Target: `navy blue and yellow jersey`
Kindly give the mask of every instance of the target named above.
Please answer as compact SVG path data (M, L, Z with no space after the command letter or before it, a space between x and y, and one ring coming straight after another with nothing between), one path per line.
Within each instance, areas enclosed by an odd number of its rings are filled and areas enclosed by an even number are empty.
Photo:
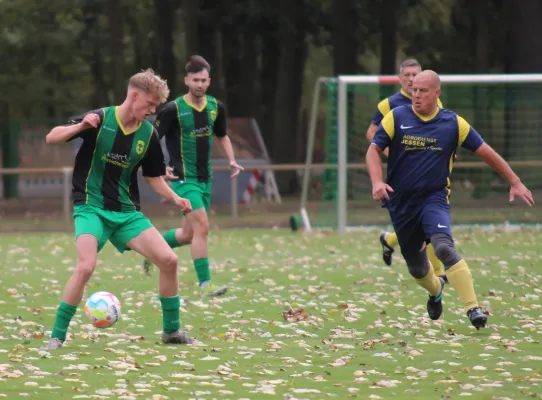
M379 102L377 109L371 123L378 126L381 122L384 117L392 110L397 107L405 105L412 105L412 97L402 89L401 90L389 97ZM438 107L443 108L442 102L438 98Z
M382 150L389 146L387 182L394 190L393 196L404 194L415 197L419 195L425 195L446 189L450 189L450 178L455 153L458 145L474 152L483 144L483 140L479 133L473 128L460 116L449 110L437 108L436 112L430 116L423 116L415 112L411 106L402 106L394 109L385 116L374 137L372 144L377 146Z

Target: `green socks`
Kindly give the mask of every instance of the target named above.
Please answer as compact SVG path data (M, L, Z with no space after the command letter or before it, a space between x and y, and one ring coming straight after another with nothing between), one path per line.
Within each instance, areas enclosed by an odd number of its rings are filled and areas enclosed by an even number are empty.
M170 334L180 329L180 296L166 297L159 297L162 307L163 313L163 328L164 332ZM69 325L77 310L77 306L70 305L66 303L61 302L57 311L56 317L51 337L64 341L66 338Z
M61 302L57 311L56 317L52 333L52 338L56 338L63 341L66 340L67 333L69 325L71 321L77 310L77 306L70 305L66 303Z
M177 241L176 236L176 230L178 229L172 229L164 234L163 236L165 240L172 249L178 247L179 247L182 245Z
M211 280L211 277L208 258L201 258L193 260L193 261L196 272L200 285L203 283ZM165 240L172 249L182 246L176 239L176 229L172 229L164 234L163 236Z
M178 295L171 297L159 297L161 303L163 314L163 330L166 334L170 334L180 329L180 298Z
M209 262L208 258L200 258L193 261L196 272L200 285L204 282L209 281L211 280L211 276L209 266Z

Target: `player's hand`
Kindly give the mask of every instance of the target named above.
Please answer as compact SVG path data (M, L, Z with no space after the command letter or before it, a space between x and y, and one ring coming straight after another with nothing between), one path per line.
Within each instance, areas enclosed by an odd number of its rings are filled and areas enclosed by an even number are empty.
M173 199L173 203L177 206L181 208L184 213L188 213L188 212L192 211L192 207L190 201L187 199L177 196L176 195Z
M173 171L174 171L172 167L166 167L166 173L164 177L165 180L168 181L173 181L181 179L179 177L174 175Z
M529 207L535 204L533 196L530 190L523 184L520 182L513 185L511 185L509 195L509 200L512 201L517 197L524 201Z
M231 178L233 178L239 175L240 172L244 170L244 168L239 165L234 161L233 161L231 162L230 163L230 167L232 171L231 176Z
M390 200L389 193L388 195L389 191L390 193L394 191L390 186L383 182L381 182L374 185L373 184L373 189L372 193L373 195L373 199L376 201L386 200Z
M91 128L97 128L97 127L100 123L100 119L99 115L94 113L86 114L81 123L81 126L83 130Z

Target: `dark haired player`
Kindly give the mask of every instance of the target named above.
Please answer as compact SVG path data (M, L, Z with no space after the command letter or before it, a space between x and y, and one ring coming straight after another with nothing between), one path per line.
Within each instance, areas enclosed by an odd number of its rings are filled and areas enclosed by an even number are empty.
M220 296L227 292L227 286L216 286L212 283L209 265L207 240L209 231L208 212L211 201L212 185L211 150L214 136L219 141L229 161L232 171L231 178L236 177L243 168L237 164L231 143L226 131L226 118L224 106L215 98L206 94L211 81L210 76L211 66L202 56L192 55L185 68L186 74L184 81L188 88L188 93L167 103L156 119L156 126L161 138L165 136L166 144L170 159L169 177L172 189L179 195L190 200L193 211L185 215L181 228L171 230L164 234L165 241L173 248L191 243L192 257L202 293L209 296ZM150 271L151 261L146 259L143 264L146 274Z

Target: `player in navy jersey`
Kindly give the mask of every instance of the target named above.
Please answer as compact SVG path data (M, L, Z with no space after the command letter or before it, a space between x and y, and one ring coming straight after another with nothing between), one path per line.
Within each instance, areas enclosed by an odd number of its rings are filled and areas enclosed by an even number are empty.
M472 277L468 265L455 249L451 230L450 211L450 177L453 158L458 146L471 150L481 157L489 166L510 183L510 201L518 197L531 207L534 203L533 196L503 158L496 153L466 121L455 113L437 106L437 100L440 94L440 78L434 71L426 70L415 76L412 89L413 97L412 106L401 106L394 109L384 117L367 152L366 158L373 188L373 198L388 209L409 272L428 293L427 311L431 319L436 320L443 314L441 296L445 281L437 277L429 266L425 248L427 243L432 243L437 256L444 264L448 281L459 295L471 323L478 329L486 325L487 317L480 309L474 289ZM385 148L389 148L387 180L384 183L380 155Z
M400 63L398 78L401 84L401 89L391 96L379 102L375 114L367 131L367 138L370 144L379 125L384 117L393 109L399 106L412 104L412 86L413 80L417 74L421 72L421 66L417 60L413 59L407 59ZM382 257L385 264L389 266L392 264L392 255L398 243L396 232L382 232L379 237L380 243L382 247ZM442 264L435 255L432 245L428 245L427 252L430 264L436 274L440 276L445 274ZM438 107L443 108L442 104L438 98ZM388 155L388 149L385 149L383 154Z

